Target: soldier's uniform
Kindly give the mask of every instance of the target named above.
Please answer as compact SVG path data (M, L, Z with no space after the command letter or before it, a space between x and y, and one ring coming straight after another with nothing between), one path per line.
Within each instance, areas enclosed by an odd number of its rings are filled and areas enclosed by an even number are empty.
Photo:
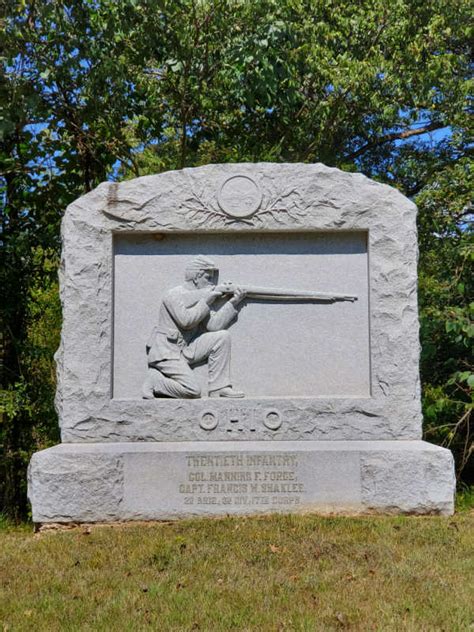
M207 292L197 289L189 289L183 286L178 286L168 291L165 295L159 310L158 323L151 334L147 347L149 369L143 388L143 397L148 398L155 396L178 398L196 398L201 396L200 386L190 367L208 359L208 376L210 392L231 386L230 373L230 358L231 342L229 332L225 330L237 315L237 310L229 301L216 311L211 310L205 299Z

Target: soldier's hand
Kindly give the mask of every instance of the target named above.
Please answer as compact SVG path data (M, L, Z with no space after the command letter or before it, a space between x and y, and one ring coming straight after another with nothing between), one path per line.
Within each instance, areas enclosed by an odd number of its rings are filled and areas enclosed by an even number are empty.
M206 302L209 307L213 302L214 304L215 300L221 297L223 293L214 286L213 286L209 288L206 296L204 297Z
M232 297L229 302L234 306L236 306L242 302L245 298L247 294L245 290L240 287L236 286L234 289L234 293Z

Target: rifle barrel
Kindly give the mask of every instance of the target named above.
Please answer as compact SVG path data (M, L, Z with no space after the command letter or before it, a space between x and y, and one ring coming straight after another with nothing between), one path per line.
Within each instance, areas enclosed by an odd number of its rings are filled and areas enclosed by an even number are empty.
M324 293L312 291L281 288L260 287L251 285L247 286L239 286L236 284L222 286L218 286L222 293L233 294L236 287L241 287L242 290L245 291L248 298L272 300L319 301L325 302L346 301L355 301L358 297L354 295Z

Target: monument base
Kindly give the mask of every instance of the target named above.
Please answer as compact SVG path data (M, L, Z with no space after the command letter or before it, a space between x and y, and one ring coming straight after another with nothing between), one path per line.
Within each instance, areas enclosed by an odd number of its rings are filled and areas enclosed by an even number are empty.
M453 461L450 451L422 441L232 442L189 443L100 443L62 444L34 454L29 467L28 491L35 523L104 522L135 520L158 520L200 516L218 516L232 514L257 514L274 512L360 514L368 513L453 514L455 483Z

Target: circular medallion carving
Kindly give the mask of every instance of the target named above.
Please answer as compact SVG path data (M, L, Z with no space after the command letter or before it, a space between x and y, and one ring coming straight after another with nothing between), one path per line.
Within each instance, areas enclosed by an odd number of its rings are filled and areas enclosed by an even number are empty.
M275 430L279 429L282 424L281 416L278 410L269 409L265 412L264 417L263 423L268 429Z
M200 427L205 430L209 431L213 430L217 427L218 423L218 419L216 414L212 411L206 411L202 413L200 423Z
M218 193L217 197L220 208L228 215L235 218L246 218L252 216L258 209L262 201L262 193L257 183L251 178L247 176L237 175L229 178L223 183Z

